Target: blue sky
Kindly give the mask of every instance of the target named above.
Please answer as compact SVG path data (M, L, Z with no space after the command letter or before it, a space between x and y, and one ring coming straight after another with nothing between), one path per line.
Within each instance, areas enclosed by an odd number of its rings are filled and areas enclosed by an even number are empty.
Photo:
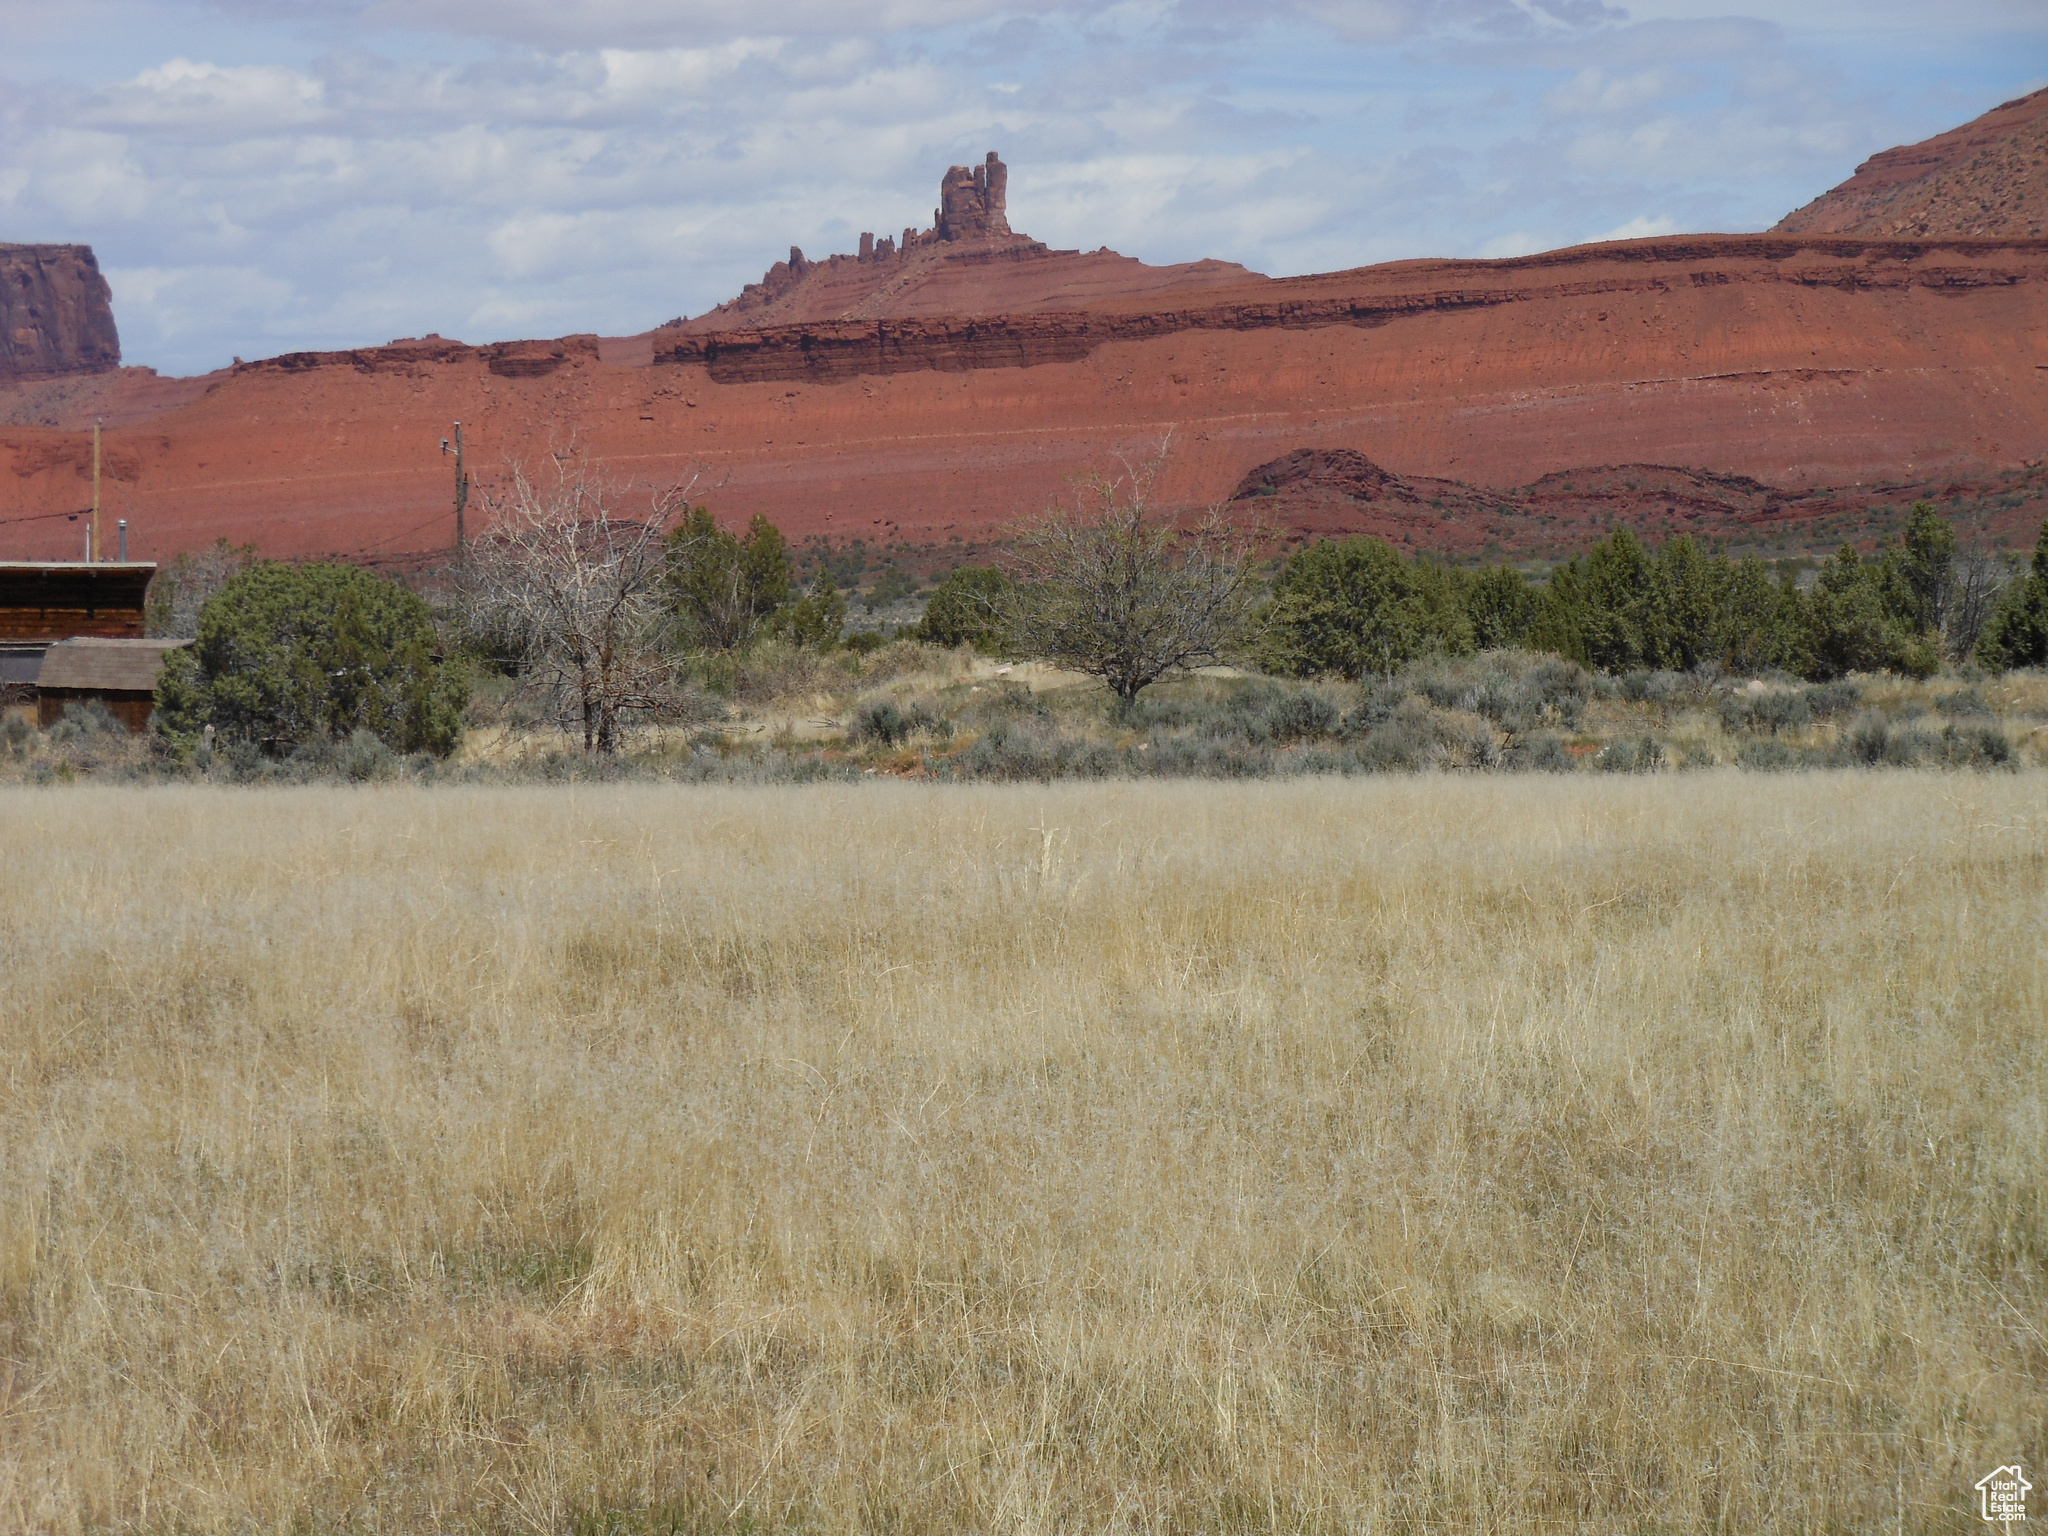
M470 340L636 330L725 300L795 243L814 256L853 248L859 233L927 223L942 169L997 147L1009 164L1012 223L1055 246L1111 247L1156 263L1220 256L1278 276L1423 255L1502 256L1624 234L1759 229L1840 180L1874 150L1922 138L2048 82L2048 4L2041 0L1729 0L1158 0L1121 4L974 0L140 0L0 1L0 240L91 242L113 285L127 360L179 374L288 350L364 345L432 330Z

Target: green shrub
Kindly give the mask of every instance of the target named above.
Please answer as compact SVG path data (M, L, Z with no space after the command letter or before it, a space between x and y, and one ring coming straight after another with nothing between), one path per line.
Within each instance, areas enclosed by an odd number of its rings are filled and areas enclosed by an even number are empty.
M758 514L751 521L745 539L718 528L708 508L692 508L666 542L666 580L671 602L698 645L717 652L742 648L788 602L792 588L792 575L785 542L777 527Z
M1932 706L1937 713L1954 718L1974 716L1992 716L1994 712L1978 690L1972 686L1936 696Z
M66 702L59 720L47 734L53 743L69 744L97 737L122 734L125 728L100 699Z
M847 605L845 597L835 585L829 571L821 569L810 591L778 614L778 631L801 649L818 652L840 648Z
M1984 769L2014 766L2014 749L2003 728L1994 723L1969 721L1951 723L1944 728L1939 739L1938 752L1940 761L1947 766Z
M1007 615L1014 584L1001 569L968 566L951 572L934 589L914 633L929 643L950 648L967 645L986 655L1006 654L1009 637Z
M899 745L911 733L912 721L892 700L871 701L856 711L849 733L854 741L876 741L889 746Z
M201 611L195 645L168 654L156 691L157 719L165 733L191 741L209 724L225 737L256 743L278 757L311 739L340 739L364 729L399 751L445 754L454 749L467 690L461 676L437 658L432 620L424 601L406 589L354 566L261 564L238 574Z
M2028 573L2007 586L1981 636L1975 654L1980 664L1995 671L2048 665L2048 521L2043 521Z
M1803 757L1791 745L1775 737L1766 737L1745 742L1737 751L1736 762L1740 768L1761 771L1783 771L1800 766Z
M1862 716L1845 731L1838 745L1836 759L1852 765L1872 767L1911 767L1935 755L1937 743L1928 733L1899 724L1876 710Z
M1407 560L1380 539L1361 537L1339 541L1321 540L1291 555L1276 582L1262 651L1270 669L1294 676L1336 675L1351 679L1374 675L1389 676L1400 664L1434 649L1456 655L1473 649L1472 628L1454 577L1440 568Z
M1635 741L1619 740L1610 744L1595 756L1593 765L1601 771L1642 773L1656 771L1665 764L1666 754L1663 745L1651 737L1645 736Z
M1516 739L1508 748L1504 756L1504 766L1520 770L1550 772L1569 772L1577 770L1578 762L1560 738L1547 731Z
M1722 729L1730 734L1746 732L1763 732L1773 736L1781 732L1803 729L1813 722L1813 709L1805 692L1788 689L1770 689L1755 693L1740 693L1723 697L1719 710Z

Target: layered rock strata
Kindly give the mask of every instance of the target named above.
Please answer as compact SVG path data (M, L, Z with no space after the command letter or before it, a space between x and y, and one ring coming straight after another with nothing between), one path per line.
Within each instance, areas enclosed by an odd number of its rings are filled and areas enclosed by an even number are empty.
M89 245L0 245L0 382L37 381L110 371L120 364L120 344L112 310L111 292Z

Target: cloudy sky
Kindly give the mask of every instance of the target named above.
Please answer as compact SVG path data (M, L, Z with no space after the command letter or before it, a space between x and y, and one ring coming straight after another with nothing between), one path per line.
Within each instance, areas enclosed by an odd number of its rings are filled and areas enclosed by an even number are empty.
M91 242L111 279L127 361L185 374L280 351L372 344L432 330L469 340L639 330L727 299L794 242L814 256L853 249L859 233L927 224L943 167L997 147L1009 164L1012 224L1057 246L1108 246L1156 263L1219 256L1277 276L1421 255L1500 256L1618 235L1764 228L1884 147L1925 137L2048 82L2048 0L1132 0L0 0L0 240Z

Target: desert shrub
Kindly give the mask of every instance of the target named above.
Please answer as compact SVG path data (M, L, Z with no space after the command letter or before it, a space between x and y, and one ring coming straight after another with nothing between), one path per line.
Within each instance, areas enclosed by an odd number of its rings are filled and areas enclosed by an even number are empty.
M0 725L0 749L13 756L21 756L26 754L37 733L35 727L22 715L10 713Z
M1354 750L1354 759L1360 767L1369 771L1416 771L1426 766L1432 755L1433 743L1429 734L1412 719L1396 717L1366 733Z
M970 724L987 727L1024 718L1046 719L1052 712L1046 701L1026 685L1010 682L999 682L984 688L978 696L973 696L962 712L963 718Z
M336 765L343 776L357 783L390 777L398 769L399 757L384 740L369 730L360 728L351 734L339 751Z
M967 567L951 572L934 589L915 631L920 639L949 648L968 645L984 655L1004 654L1008 641L1007 611L1012 597L1012 584L1007 574L995 568Z
M1924 761L1935 754L1937 743L1929 734L1897 722L1876 711L1869 711L1846 729L1837 745L1836 757L1838 761L1861 766L1909 767Z
M1666 752L1662 744L1649 735L1633 741L1622 739L1609 744L1594 757L1594 766L1603 772L1655 772L1666 763Z
M1303 690L1277 701L1263 712L1263 720L1272 740L1284 743L1329 736L1335 733L1341 720L1341 711L1332 699L1314 690Z
M454 748L468 689L460 674L439 661L430 611L416 594L360 568L330 564L261 564L235 577L205 604L194 645L169 653L155 693L160 726L167 734L191 740L210 724L222 735L259 742L275 756L318 737L344 738L357 729L368 730L399 750L445 754Z
M1539 732L1513 741L1503 754L1503 765L1517 770L1551 772L1569 772L1577 770L1577 761L1560 738L1548 732Z
M849 733L853 740L860 742L877 742L890 746L898 745L907 738L913 727L912 719L891 700L876 700L862 706L855 712Z
M103 702L97 699L67 702L59 720L47 734L53 744L65 745L88 741L92 738L122 734L125 729Z
M1721 728L1729 734L1762 732L1774 736L1783 731L1796 731L1810 725L1813 719L1813 709L1805 692L1788 689L1771 689L1757 693L1740 693L1723 697L1719 710Z
M1997 723L1971 721L1950 722L1941 732L1937 749L1939 760L1949 767L1984 769L2014 766L2014 748L2005 731Z
M1466 658L1433 658L1411 665L1379 700L1368 697L1367 707L1383 720L1410 689L1441 709L1478 714L1511 734L1543 727L1578 728L1584 703L1594 692L1593 680L1583 668L1563 658L1497 651Z
M856 631L845 636L843 643L845 649L855 655L864 657L879 651L889 643L888 637L878 631Z
M1113 776L1126 766L1123 755L1108 745L1065 736L1049 724L1035 720L998 720L964 752L950 760L951 771L961 776L1010 781Z
M1221 739L1211 736L1155 738L1146 744L1146 749L1136 755L1137 764L1148 774L1165 777L1197 777L1215 779L1247 779L1269 776L1280 759L1273 753L1259 748L1246 741Z
M1737 751L1736 762L1740 768L1759 771L1784 771L1800 766L1803 756L1790 744L1776 737L1765 737L1744 742Z
M1230 732L1254 743L1286 744L1336 734L1343 715L1335 702L1321 692L1268 687L1247 689L1230 700L1217 723Z
M1633 669L1619 678L1618 696L1631 702L1668 706L1682 700L1687 692L1686 678L1669 669Z
M1812 684L1800 691L1813 718L1817 720L1826 721L1848 714L1860 706L1862 697L1860 686L1852 682L1844 680Z
M1973 716L1992 716L1994 712L1978 690L1972 686L1940 695L1933 700L1935 712L1954 718Z

